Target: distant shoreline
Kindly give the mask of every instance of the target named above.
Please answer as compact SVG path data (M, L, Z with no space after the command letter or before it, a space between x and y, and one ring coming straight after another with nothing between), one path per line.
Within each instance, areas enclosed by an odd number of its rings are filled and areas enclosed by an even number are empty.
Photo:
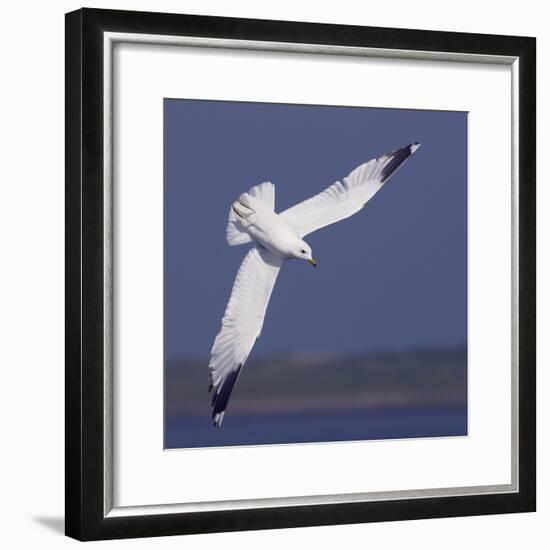
M331 355L279 355L266 358L251 359L246 366L247 374L237 385L230 409L233 414L275 414L323 411L374 410L438 407L465 407L467 403L467 349L427 350L342 357ZM209 402L206 390L207 360L183 360L172 364L165 371L165 406L167 416L208 414Z

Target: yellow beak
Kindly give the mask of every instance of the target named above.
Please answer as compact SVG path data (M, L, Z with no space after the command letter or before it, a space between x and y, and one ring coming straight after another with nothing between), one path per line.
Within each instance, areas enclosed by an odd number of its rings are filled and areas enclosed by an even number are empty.
M317 262L312 258L307 260L312 266L317 267Z

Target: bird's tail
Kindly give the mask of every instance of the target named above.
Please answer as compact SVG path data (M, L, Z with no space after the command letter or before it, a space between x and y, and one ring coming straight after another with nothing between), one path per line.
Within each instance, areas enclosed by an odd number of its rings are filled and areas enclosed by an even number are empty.
M226 232L226 238L229 245L234 246L248 243L252 241L251 237L246 230L246 218L248 214L253 213L252 203L257 200L261 201L264 207L266 206L274 211L274 185L268 181L251 188L248 192L243 194L230 208Z
M232 204L232 206L230 210L229 217L226 229L226 240L230 246L234 246L248 243L252 241L251 237L247 232L245 227Z

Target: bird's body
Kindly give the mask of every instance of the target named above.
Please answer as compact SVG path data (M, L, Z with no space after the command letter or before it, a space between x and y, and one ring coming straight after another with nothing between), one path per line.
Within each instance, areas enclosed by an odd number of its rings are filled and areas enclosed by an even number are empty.
M214 426L220 426L234 385L261 331L270 296L280 270L286 259L303 259L316 266L310 246L302 239L309 233L348 217L361 210L366 203L420 145L415 143L358 166L342 182L336 182L319 194L280 213L275 213L275 193L273 184L269 182L256 185L231 205L226 234L228 243L232 246L249 243L254 244L240 266L222 322L222 326L213 344L209 366Z
M252 239L271 252L286 259L291 258L296 247L296 243L301 240L298 234L284 219L261 200L253 197L245 192L233 205L233 212L240 218L240 222Z

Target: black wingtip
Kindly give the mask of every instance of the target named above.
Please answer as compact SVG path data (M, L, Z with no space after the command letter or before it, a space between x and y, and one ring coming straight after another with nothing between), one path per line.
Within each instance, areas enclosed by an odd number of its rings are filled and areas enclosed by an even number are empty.
M387 155L387 159L381 173L381 180L383 183L387 181L400 166L417 150L420 145L417 141L411 144L395 151Z
M215 427L220 427L223 416L227 408L228 402L235 384L243 367L243 363L241 363L236 370L228 374L221 384L217 388L212 397L211 404L213 408L212 415L213 423Z

